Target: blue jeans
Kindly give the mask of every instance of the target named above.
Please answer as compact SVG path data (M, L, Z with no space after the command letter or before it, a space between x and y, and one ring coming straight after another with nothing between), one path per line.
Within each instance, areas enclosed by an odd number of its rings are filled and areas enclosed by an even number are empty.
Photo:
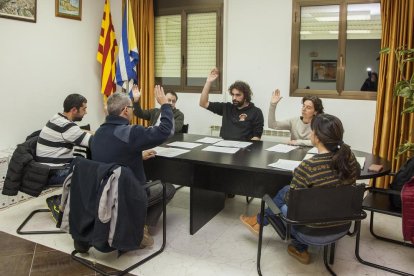
M47 185L52 185L63 184L64 181L69 174L70 168L66 168L68 169L52 170L51 173L50 173Z
M294 225L291 229L291 238L292 236L291 244L300 252L307 250L308 246L307 244L318 245L325 245L335 241L345 235L348 231L343 232L335 234L320 236L313 236L304 234L296 230ZM281 211L284 216L287 216L288 207L285 203L285 197L287 192L289 191L290 187L288 184L287 186L283 187L272 200ZM275 216L273 212L269 208L265 208L265 213L270 216ZM269 223L265 217L263 224L265 227ZM257 216L257 220L260 225L260 212Z

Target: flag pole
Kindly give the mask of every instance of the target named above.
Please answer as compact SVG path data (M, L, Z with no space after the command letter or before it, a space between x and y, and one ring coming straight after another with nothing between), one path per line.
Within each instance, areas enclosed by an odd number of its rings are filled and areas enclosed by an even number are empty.
M125 13L126 19L127 32L129 35L129 21L128 23L129 17L129 0L126 0L126 15ZM126 90L125 92L129 94L130 93L129 80L129 78L126 83ZM129 51L129 46L128 49ZM129 52L128 55L129 57Z

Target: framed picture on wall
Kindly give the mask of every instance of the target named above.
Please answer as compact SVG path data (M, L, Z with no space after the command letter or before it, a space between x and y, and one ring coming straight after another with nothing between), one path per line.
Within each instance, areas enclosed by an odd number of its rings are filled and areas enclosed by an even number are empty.
M323 82L336 82L337 62L336 60L312 60L311 63L311 79L312 81Z
M24 1L0 1L0 17L5 18L18 20L31 22L36 23L37 4L37 0L26 0Z
M55 0L55 15L56 17L60 17L78 20L81 20L82 10L82 0Z

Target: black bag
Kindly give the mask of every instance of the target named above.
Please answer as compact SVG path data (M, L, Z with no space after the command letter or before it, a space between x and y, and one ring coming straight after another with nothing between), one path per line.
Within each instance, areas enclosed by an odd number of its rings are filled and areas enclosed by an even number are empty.
M393 181L390 185L390 189L393 190L401 192L402 188L406 182L408 182L414 175L414 157L407 160L407 161L400 169L397 173ZM399 195L390 195L391 202L394 207L400 209L401 209L401 196Z

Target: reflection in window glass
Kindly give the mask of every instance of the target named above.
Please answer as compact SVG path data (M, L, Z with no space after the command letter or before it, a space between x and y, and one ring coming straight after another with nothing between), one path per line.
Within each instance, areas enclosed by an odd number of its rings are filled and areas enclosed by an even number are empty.
M339 9L339 5L329 5L327 6L311 6L301 7L300 18L301 18L300 31L299 77L298 88L308 88L318 90L336 90L336 63L338 52Z
M344 89L348 91L377 91L377 87L379 62L379 56L381 37L381 28L380 3L373 3L371 4L352 4L347 6L347 29L346 52L347 61L345 71L345 84Z
M165 85L181 85L181 15L169 15L167 16L159 16L155 18L155 74L156 82Z

